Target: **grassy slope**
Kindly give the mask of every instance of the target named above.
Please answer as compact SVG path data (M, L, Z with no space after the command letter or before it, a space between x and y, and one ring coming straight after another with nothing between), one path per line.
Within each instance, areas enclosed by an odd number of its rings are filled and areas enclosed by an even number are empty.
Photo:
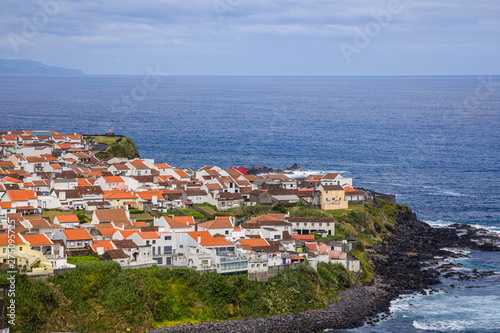
M24 275L18 275L16 281L17 321L21 326L14 327L14 331L33 332L58 331L93 332L113 331L122 332L128 329L134 332L144 332L154 327L172 325L177 323L233 319L289 313L323 307L337 299L335 286L341 289L353 285L354 277L341 266L325 264L316 272L306 265L296 269L289 269L265 283L248 281L247 276L219 276L214 273L201 275L193 270L181 268L173 269L144 268L123 270L114 262L96 262L82 259L75 261L78 267L77 272L51 277L48 283L28 278ZM397 212L408 208L402 205L394 206L381 201L380 204L389 221L385 224L379 211L370 205L344 211L337 218L336 232L343 236L357 237L356 248L351 252L362 261L365 272L359 279L364 283L371 282L372 272L368 251L364 251L365 246L381 241L382 236L388 233L394 223ZM307 214L313 212L302 207L296 212ZM0 283L5 282L6 272L0 274Z
M123 137L121 141L117 142L120 137L96 136L91 136L84 139L89 140L109 145L103 153L98 154L98 157L125 157L130 159L139 157L139 153L135 145L134 141L130 138Z

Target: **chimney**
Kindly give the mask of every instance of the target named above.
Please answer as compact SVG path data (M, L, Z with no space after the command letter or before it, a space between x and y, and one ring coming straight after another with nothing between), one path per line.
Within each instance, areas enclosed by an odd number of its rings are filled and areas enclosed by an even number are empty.
M158 197L155 195L153 196L152 197L152 203L155 205L157 205L158 201Z
M198 235L197 240L199 241L197 242L201 244L201 235Z
M65 201L66 199L66 192L62 190L60 191L59 192L59 200L61 201Z

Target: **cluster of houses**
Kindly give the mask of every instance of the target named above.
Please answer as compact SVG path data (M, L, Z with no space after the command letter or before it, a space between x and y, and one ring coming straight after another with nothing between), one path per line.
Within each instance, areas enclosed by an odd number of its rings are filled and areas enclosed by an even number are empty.
M348 204L360 204L370 199L368 194L353 187L352 180L335 173L292 178L284 174L249 175L244 168L223 169L216 166L206 166L198 170L176 168L164 163L155 163L153 159L96 158L82 135L69 135L48 131L8 131L0 134L0 264L9 265L13 257L16 265L34 274L50 274L55 270L73 267L66 262L68 256L96 253L104 259L116 261L124 267L164 266L169 267L191 267L198 270L212 270L222 273L247 272L258 279L274 267L307 261L314 266L319 262L339 262L352 271L360 270L359 261L348 252L352 247L352 240L333 241L326 243L315 242L313 233L335 235L335 218L304 218L292 217L287 214L270 214L247 218L239 224L232 216L219 216L203 223L190 216L167 215L172 209L193 208L198 209L197 204L211 204L221 211L245 205L293 205L298 204L330 210L348 208ZM156 215L153 221L139 221L130 214L130 210L141 210ZM75 210L92 216L90 222L82 221L81 214L72 214ZM52 210L51 219L42 217L42 212Z

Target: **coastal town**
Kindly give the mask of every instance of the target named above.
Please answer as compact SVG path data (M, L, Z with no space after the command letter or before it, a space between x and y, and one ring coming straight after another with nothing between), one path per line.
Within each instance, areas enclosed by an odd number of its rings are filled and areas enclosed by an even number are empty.
M291 207L303 207L327 211L344 210L373 200L372 192L354 187L353 180L338 173L308 174L298 178L284 173L254 174L242 167L221 168L217 166L205 166L197 170L183 169L150 159L115 157L103 157L97 149L101 146L79 134L62 134L45 131L0 131L0 260L2 268L17 269L31 276L41 276L57 274L75 269L72 258L93 256L102 260L116 261L122 268L157 267L187 267L203 272L216 272L220 274L248 274L249 280L266 281L283 270L306 261L314 268L321 262L342 264L348 271L357 272L363 270L359 260L351 253L356 239L336 236L336 217L295 216L289 212ZM246 206L273 207L281 213L245 214ZM107 133L111 140L115 133Z

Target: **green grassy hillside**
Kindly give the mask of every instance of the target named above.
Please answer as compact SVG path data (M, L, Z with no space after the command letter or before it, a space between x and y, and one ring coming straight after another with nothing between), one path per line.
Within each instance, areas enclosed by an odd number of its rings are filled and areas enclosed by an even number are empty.
M100 158L113 157L123 157L131 159L140 157L138 150L136 148L134 141L130 138L125 137L103 136L88 136L84 138L89 142L100 143L107 145L106 149L96 154L96 157Z
M146 332L152 328L188 322L213 321L282 314L326 307L328 303L338 300L337 291L350 287L356 282L355 276L338 264L320 264L317 273L307 264L283 272L266 282L249 281L246 275L221 276L214 273L202 274L188 268L160 269L156 267L124 270L116 263L109 261L104 262L82 258L73 262L78 266L76 271L51 277L46 283L22 274L16 276L16 326L12 327L13 332L38 332L61 331L84 332ZM369 253L364 246L380 242L384 234L388 234L396 222L398 212L409 210L406 206L389 204L380 200L380 204L389 219L386 223L377 208L367 205L346 210L337 216L336 231L340 236L356 237L355 249L351 252L362 261L363 271L358 277L358 282L368 283L373 279ZM0 283L7 283L8 272L0 270ZM8 305L11 298L4 296ZM323 211L321 215L330 213Z

